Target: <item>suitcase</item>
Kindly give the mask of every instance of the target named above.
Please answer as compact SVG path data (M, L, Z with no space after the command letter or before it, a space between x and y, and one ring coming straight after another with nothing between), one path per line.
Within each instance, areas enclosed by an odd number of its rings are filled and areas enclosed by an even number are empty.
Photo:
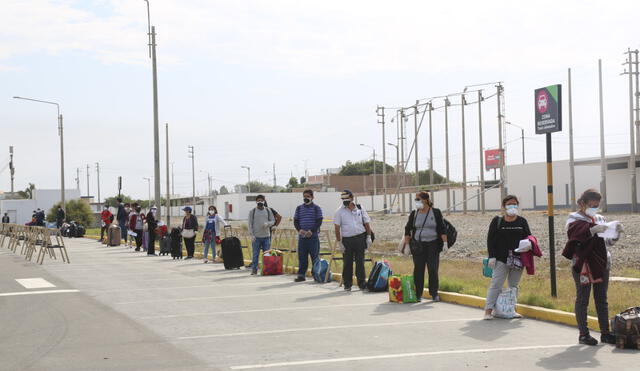
M160 255L169 255L171 252L171 238L169 235L165 235L160 241Z
M108 232L109 237L108 240L108 245L111 246L119 246L121 242L121 231L120 227L112 224L109 229Z
M620 349L629 348L640 350L640 307L631 307L612 318L611 321L611 330L616 338L616 347Z
M148 242L149 238L148 231L144 231L143 233L142 240L142 245L143 251L147 251L148 249Z
M179 228L172 228L170 235L170 250L171 256L174 260L177 259L182 259L182 239L181 232Z
M330 272L329 265L328 261L324 259L318 259L314 264L312 270L313 277L315 281L319 283L323 283L330 282L332 278L332 273Z
M369 291L374 292L378 292L387 291L388 287L388 281L389 277L392 273L390 269L390 264L386 259L381 262L376 262L373 267L370 273L366 286Z
M237 237L232 235L233 233L231 226L225 226L224 231L225 238L222 240L221 245L222 257L225 269L229 270L232 269L238 269L244 265L244 259L241 245L240 241Z

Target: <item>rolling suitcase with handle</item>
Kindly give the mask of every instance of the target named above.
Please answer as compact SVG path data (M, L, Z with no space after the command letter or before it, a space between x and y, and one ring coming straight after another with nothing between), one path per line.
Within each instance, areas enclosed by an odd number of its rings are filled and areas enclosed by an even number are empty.
M121 242L121 230L119 226L114 224L111 224L108 231L108 246L119 246Z
M160 241L160 255L169 255L171 252L171 238L169 235L165 235Z
M170 235L170 252L173 259L182 259L182 241L181 230L178 228L172 228Z
M241 245L240 241L237 237L233 235L233 231L231 226L224 226L224 238L221 243L222 257L225 269L229 270L232 269L238 269L244 265L244 259Z

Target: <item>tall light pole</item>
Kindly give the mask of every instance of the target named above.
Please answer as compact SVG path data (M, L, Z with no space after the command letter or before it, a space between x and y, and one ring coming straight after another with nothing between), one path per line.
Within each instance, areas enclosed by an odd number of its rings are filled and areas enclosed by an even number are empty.
M445 127L445 156L446 170L445 168L447 183L450 183L450 176L449 153L449 146L448 123L448 106L451 104L447 96L444 99ZM450 211L451 205L450 188L450 184L448 184L446 190L446 197L447 213L451 212Z
M62 207L66 212L65 193L65 187L64 164L64 152L63 129L63 117L60 113L60 108L59 103L54 102L22 97L16 96L12 98L47 104L55 105L57 108L58 132L60 139L60 165L61 187L61 203Z
M247 185L248 193L252 192L251 191L250 187L251 179L251 174L250 167L248 166L241 166L241 168L243 168L247 170L248 172L248 181Z
M150 13L149 2L148 0L144 0L147 4L148 26L148 33L150 40L149 44L150 50L150 57L152 61L153 97L154 132L153 138L154 142L154 186L155 204L160 207L161 205L160 168L159 132L158 103L157 71L156 50L156 39L155 26L150 26ZM157 212L158 214L157 218L161 219L161 208L159 207Z
M171 162L171 191L172 195L175 195L175 181L174 166L175 162Z
M486 201L485 194L485 181L484 177L485 171L483 141L482 115L482 100L483 102L482 90L478 90L478 117L479 139L479 149L480 171L480 208L483 215L486 212L485 207Z
M414 182L417 189L420 185L419 174L419 169L418 146L418 108L419 100L416 100L416 103L414 107L414 137L415 143L414 141L415 167L415 178Z
M360 144L360 146L371 148L373 152L373 191L372 206L372 210L375 210L374 203L375 197L377 194L377 182L376 177L377 179L376 170L376 161L375 148L371 146L364 144Z
M171 201L169 169L169 130L168 123L165 124L166 138L166 201L165 199L167 212L166 224L168 228L170 228L171 208Z
M195 171L194 156L195 158L194 151L194 147L190 145L189 147L188 145L189 153L189 157L191 158L192 166L192 188L193 208L194 213L195 215L196 205L195 184Z
M598 60L599 82L599 110L600 132L600 145L601 167L601 174L600 189L602 196L602 201L600 205L602 211L605 212L607 211L608 200L606 183L606 161L605 154L604 131L604 123L603 100L602 72L602 63L601 59Z
M383 212L387 214L387 180L386 157L386 151L385 124L385 120L384 107L378 107L376 111L378 116L381 117L381 121L377 121L382 127L382 147L383 167L382 171L383 177L383 189L384 195L383 208Z
M148 208L146 209L150 210L151 206L151 183L150 185L151 178L149 177L143 177L144 180L147 180L148 184Z
M570 206L573 210L576 206L575 199L576 198L575 191L575 171L573 129L572 97L572 89L571 68L568 68L568 108L569 130L569 164L570 186ZM523 151L523 158L524 156L524 149ZM524 163L524 157L523 159L523 165Z
M396 160L397 158L396 165L396 182L398 182L398 177L397 177L400 167L400 157L399 146L395 144L391 143L387 143L387 145L395 147L396 151ZM397 193L396 198L396 202L399 202L399 186L396 187Z
M99 164L100 163L96 162L97 180L97 201L100 206L101 201L100 190L100 169Z
M87 197L91 196L90 195L90 185L89 181L90 177L90 167L88 163L87 166Z

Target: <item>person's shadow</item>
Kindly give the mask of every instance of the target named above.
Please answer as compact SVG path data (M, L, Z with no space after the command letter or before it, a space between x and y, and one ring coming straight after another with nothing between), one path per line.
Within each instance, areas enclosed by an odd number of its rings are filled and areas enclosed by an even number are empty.
M372 314L378 316L390 314L399 314L411 312L421 310L432 309L431 302L423 299L423 301L418 303L411 303L401 304L389 302L382 303L377 306Z
M463 335L486 342L492 342L508 334L512 330L517 329L522 327L522 319L511 320L503 319L495 319L490 321L479 319L466 322L466 327L464 327L459 330L463 331Z
M599 346L575 345L549 357L542 358L535 364L539 367L550 370L564 370L574 368L595 368L601 365L599 361L595 358L596 354L603 346Z

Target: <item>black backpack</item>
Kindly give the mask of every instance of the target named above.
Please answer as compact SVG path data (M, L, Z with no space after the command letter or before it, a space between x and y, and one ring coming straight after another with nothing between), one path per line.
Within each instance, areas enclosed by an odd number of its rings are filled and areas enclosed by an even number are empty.
M447 236L447 243L449 248L453 246L457 240L457 236L458 234L456 229L447 219L443 218L443 223L445 228L445 232Z

